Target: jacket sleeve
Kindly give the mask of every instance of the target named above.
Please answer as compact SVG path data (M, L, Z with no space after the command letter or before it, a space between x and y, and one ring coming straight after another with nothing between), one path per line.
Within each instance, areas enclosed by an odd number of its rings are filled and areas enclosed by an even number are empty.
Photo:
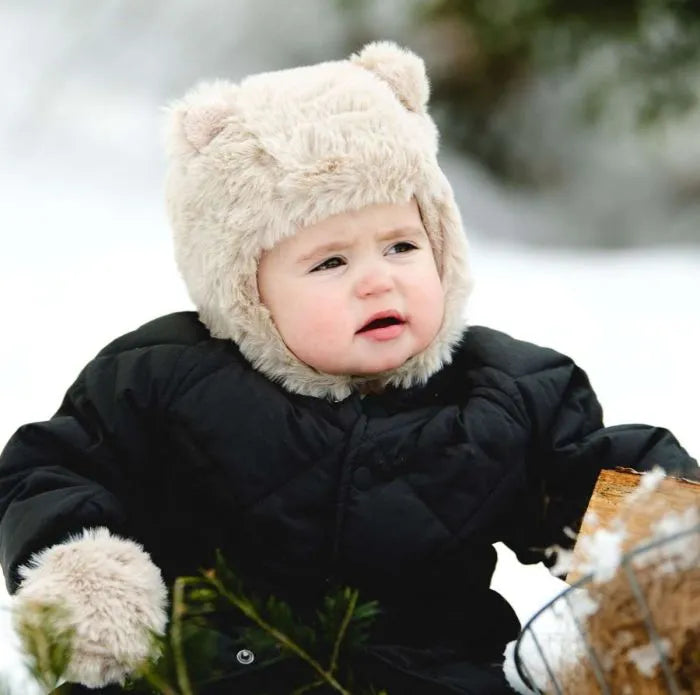
M174 387L173 373L182 348L161 345L156 361L150 348L133 349L115 354L101 354L87 366L69 390L56 415L47 422L25 425L15 433L0 456L0 560L10 592L17 592L16 606L62 603L75 636L69 679L93 687L120 680L148 654L151 632L163 632L165 621L166 591L160 573L140 543L140 529L134 525L135 512L144 502L153 433Z
M552 351L543 350L544 360L536 369L516 379L516 384L531 426L532 437L525 483L526 492L521 501L520 519L506 541L516 552L521 562L528 562L547 561L543 551L554 544L569 549L575 542L570 531L578 531L598 476L602 469L624 467L643 472L660 465L671 476L698 479L698 464L680 445L667 429L638 424L604 427L601 407L585 373L568 358Z
M130 350L115 354L102 354L89 363L68 391L58 411L49 421L24 425L13 435L0 456L0 560L9 590L14 591L19 581L18 567L38 550L61 541L86 527L103 526L118 534L134 535L129 510L138 507L145 477L149 475L149 437L157 426L155 422L171 391L171 377L180 349L159 347L157 364L148 348Z

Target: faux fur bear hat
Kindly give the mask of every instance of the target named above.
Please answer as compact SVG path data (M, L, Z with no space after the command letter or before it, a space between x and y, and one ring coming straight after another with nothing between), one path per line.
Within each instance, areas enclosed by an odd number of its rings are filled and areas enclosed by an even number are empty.
M451 352L464 330L463 309L469 290L466 240L452 190L437 163L438 133L425 107L430 93L424 63L417 55L390 42L374 42L349 59L249 76L237 85L223 80L200 84L169 108L167 206L174 233L176 261L201 319L214 337L234 340L254 367L292 392L341 401L367 380L404 387L422 383L451 359ZM300 361L285 345L258 293L257 268L261 253L304 227L333 215L375 204L406 203L415 196L435 255L445 295L445 317L436 339L423 351L393 370L369 377L323 374Z

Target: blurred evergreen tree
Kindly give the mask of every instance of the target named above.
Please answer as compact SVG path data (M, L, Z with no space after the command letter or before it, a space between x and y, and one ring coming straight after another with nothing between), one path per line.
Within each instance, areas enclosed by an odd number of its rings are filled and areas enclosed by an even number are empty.
M433 111L446 138L463 151L477 158L498 176L523 183L537 183L538 172L518 160L507 139L493 128L494 117L518 94L543 77L574 69L602 49L610 50L607 68L586 83L577 100L575 115L588 123L594 123L612 109L622 107L633 113L631 120L634 127L650 127L686 113L699 104L700 28L700 3L696 0L414 0L405 7L412 13L413 35L408 38L426 58L431 73ZM357 27L372 25L356 18L370 10L372 2L336 0L342 10L352 16L352 42L358 44Z

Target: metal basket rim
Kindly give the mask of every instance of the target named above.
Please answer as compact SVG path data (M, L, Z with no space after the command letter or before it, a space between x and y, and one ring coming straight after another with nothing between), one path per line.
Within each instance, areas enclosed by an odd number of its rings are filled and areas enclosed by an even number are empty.
M582 577L570 586L564 589L533 614L522 628L515 645L513 656L518 675L522 682L531 690L535 692L541 692L539 688L533 684L523 670L519 653L522 641L526 633L530 632L534 636L532 625L541 615L549 610L559 601L575 590L592 581L594 573L588 573ZM623 555L620 564L625 564L635 557L647 551L687 536L700 533L700 523L688 528L652 541L641 544Z

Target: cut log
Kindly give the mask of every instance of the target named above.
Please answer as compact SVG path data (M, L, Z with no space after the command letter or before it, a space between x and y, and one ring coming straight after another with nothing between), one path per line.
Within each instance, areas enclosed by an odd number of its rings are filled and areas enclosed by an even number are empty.
M641 479L641 474L630 469L619 468L612 470L603 470L600 474L585 514L574 551L572 567L576 568L582 561L581 540L600 528L610 528L613 522L621 513L624 499L637 487ZM659 506L656 502L662 502L664 511L682 511L693 505L700 506L700 483L688 480L668 477L662 480L654 491L655 503L650 505L636 505L625 519L627 534L622 548L626 552L632 549L651 536L651 526L658 518ZM573 569L567 576L566 581L571 584L581 578L581 573Z

